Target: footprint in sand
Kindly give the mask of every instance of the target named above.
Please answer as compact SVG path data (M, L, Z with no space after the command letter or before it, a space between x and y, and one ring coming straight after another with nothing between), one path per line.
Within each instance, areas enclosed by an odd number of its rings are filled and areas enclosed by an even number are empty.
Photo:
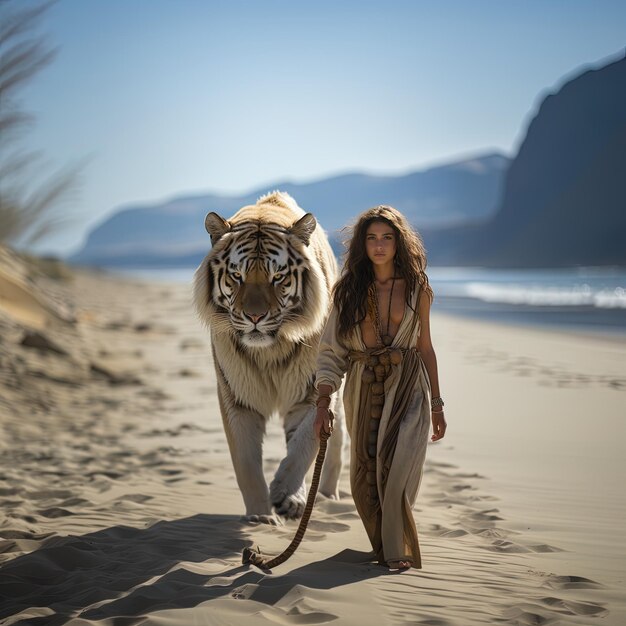
M543 585L555 589L590 589L603 588L604 585L590 579L578 576L556 575L549 575Z
M564 551L560 548L546 544L540 544L536 545L532 545L528 547L534 552L541 553L561 552Z
M526 603L521 605L512 607L506 610L503 615L504 619L497 620L501 622L509 623L515 626L544 626L558 621L558 617L550 612L537 605Z
M186 378L191 377L200 377L201 375L202 374L194 370L187 368L183 368L177 371L177 375L180 377Z
M322 512L334 515L348 514L352 514L357 510L352 500L348 500L345 495L341 494L343 500L337 500L326 498L319 498L315 506Z
M569 601L553 597L539 599L540 605L525 603L511 607L504 613L505 621L516 625L541 626L553 623L562 623L558 616L565 615L592 617L602 617L609 613L603 606L595 603Z
M485 549L496 552L513 554L518 553L527 553L532 551L530 549L510 541L498 539L492 542L491 545L484 546Z
M55 519L59 517L67 517L70 515L76 515L71 511L69 511L58 506L51 506L50 508L44 509L37 511L38 514L49 519Z
M571 601L553 597L541 598L541 602L556 611L570 615L589 616L597 617L608 612L601 604Z
M143 503L153 499L153 496L142 494L127 494L119 497L117 500L124 501L124 500L133 502L138 503Z
M204 342L194 338L186 338L181 341L179 345L179 349L183 351L193 349L204 349L208 346Z
M458 466L455 465L450 463L443 462L439 462L431 460L427 462L427 467L438 469L443 469L441 468L450 469L458 469Z
M452 476L456 478L475 479L485 479L485 476L482 475L478 473L470 473L460 472L452 475Z
M518 531L506 530L500 528L495 527L491 528L471 530L472 534L481 536L485 538L492 538L503 539L507 538L511 535L516 534L522 534Z
M78 497L72 497L67 499L60 502L58 506L65 508L70 507L83 506L88 505L86 506L92 505L90 501L84 498Z
M326 532L343 532L351 530L349 525L337 522L327 522L319 520L310 520L308 526L308 528L315 531Z
M73 496L72 492L67 490L59 490L50 489L46 490L38 490L24 493L24 496L28 499L38 500L39 499L48 499L57 498L61 499L65 498L69 498ZM13 493L17 493L17 489L11 491L11 496ZM3 493L0 489L0 495L10 495Z
M358 513L354 512L347 512L345 513L335 514L335 518L341 520L351 520L360 519Z
M455 484L450 486L450 490L457 492L469 489L474 490L475 488L468 484Z
M499 512L499 509L488 509L481 511L477 511L464 516L467 520L488 522L497 521L501 521L504 519L495 514Z
M464 530L460 529L455 530L449 529L447 529L443 531L438 533L438 536L450 538L454 538L464 536L468 534L468 532Z

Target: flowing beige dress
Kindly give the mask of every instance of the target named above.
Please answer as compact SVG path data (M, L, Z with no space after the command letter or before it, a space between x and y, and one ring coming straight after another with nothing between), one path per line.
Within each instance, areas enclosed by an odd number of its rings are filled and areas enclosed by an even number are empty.
M340 388L343 377L347 373L343 397L347 426L351 439L350 479L353 498L379 563L395 560L410 560L415 568L421 568L421 558L416 526L412 511L421 480L430 426L430 408L431 392L428 374L416 347L420 331L418 312L418 290L411 298L411 308L405 307L404 316L391 345L387 348L368 349L363 342L359 324L347 340L340 341L337 335L337 311L333 307L321 339L315 386L327 384L335 391ZM401 363L387 365L384 383L384 403L376 423L371 417L373 396L371 383L361 380L373 356L391 352L402 353Z

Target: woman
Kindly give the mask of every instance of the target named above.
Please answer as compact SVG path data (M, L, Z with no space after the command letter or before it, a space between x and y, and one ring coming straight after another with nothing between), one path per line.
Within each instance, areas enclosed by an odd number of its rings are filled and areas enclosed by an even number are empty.
M426 257L422 241L400 212L390 206L379 206L362 213L354 227L342 274L333 291L333 307L320 344L315 385L318 391L317 410L314 428L318 438L321 428L331 433L330 395L340 387L343 376L347 372L344 399L347 426L351 436L351 454L350 471L352 495L379 562L394 570L421 568L420 550L412 510L421 478L430 424L433 428L432 441L440 440L445 435L446 425L439 388L436 357L430 338L429 314L433 293L425 273Z

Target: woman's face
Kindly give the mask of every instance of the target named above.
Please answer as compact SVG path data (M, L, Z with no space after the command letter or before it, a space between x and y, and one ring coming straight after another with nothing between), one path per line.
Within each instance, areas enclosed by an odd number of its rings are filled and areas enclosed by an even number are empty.
M394 230L388 223L380 221L374 221L367 227L365 238L366 253L371 262L375 265L384 265L388 263L392 263L396 253L396 236Z

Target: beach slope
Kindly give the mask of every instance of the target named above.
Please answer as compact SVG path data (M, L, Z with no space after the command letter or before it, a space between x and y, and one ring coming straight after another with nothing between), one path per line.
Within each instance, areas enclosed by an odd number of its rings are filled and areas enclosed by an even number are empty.
M621 483L626 470L623 414L625 343L485 324L434 314L432 325L449 425L445 440L429 446L425 474L414 512L421 541L424 569L395 574L369 561L367 538L350 497L347 468L342 475L340 501L318 498L305 540L292 558L269 574L240 562L244 546L259 545L265 554L279 554L294 536L295 521L276 527L246 523L219 414L208 335L194 318L189 285L147 283L78 270L55 277L4 249L0 265L0 624L152 624L156 625L221 624L421 624L433 626L488 624L623 624L626 611L624 592L626 504ZM283 431L275 421L269 424L264 453L268 478L275 471L284 451Z

